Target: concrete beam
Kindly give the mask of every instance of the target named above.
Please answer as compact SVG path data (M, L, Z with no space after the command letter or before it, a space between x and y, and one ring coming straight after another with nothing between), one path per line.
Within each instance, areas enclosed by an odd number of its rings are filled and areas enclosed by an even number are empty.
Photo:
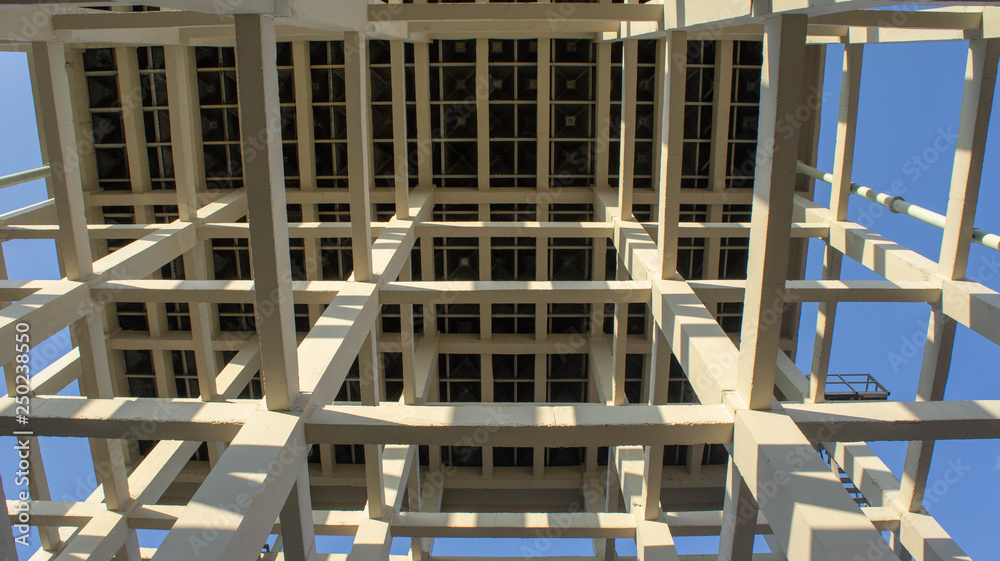
M98 438L138 438L153 440L200 440L231 441L244 422L257 407L256 403L205 403L195 399L122 398L105 399L57 396L37 397L32 398L32 422L36 434L47 436L88 436ZM0 424L6 429L17 430L14 398L0 398Z
M367 519L360 522L350 553L347 557L347 561L389 561L392 541L392 530L390 524L381 520Z
M796 197L796 204L808 219L827 223L830 227L830 242L831 246L889 280L931 282L942 286L942 310L949 316L995 343L1000 344L1000 294L978 283L966 281L944 279L937 274L937 263L879 235L855 223L832 221L828 211L800 197ZM989 272L988 264L982 266L981 271Z
M631 5L617 6L591 5L575 8L567 12L542 5L497 5L485 3L477 3L468 5L446 6L431 4L407 4L400 6L373 5L369 7L369 21L403 21L408 22L457 20L462 22L485 21L495 22L512 21L537 21L550 22L553 17L568 20L594 20L620 22L625 21L660 21L663 16L663 6L651 5Z
M489 432L489 444L495 446L594 446L624 444L690 444L708 442L727 442L730 437L730 418L722 406L681 405L605 407L599 404L534 406L489 404L483 405L381 406L377 408L349 406L326 406L314 413L306 429L309 442L419 444L454 445L479 429Z
M723 406L695 405L630 406L608 410L597 404L524 406L492 405L486 409L493 417L483 417L484 405L466 405L401 407L388 405L374 409L340 405L318 408L305 425L310 442L349 443L450 444L478 428L494 431L490 442L500 446L518 445L524 438L565 445L610 444L690 444L708 442L728 442L729 417ZM115 438L127 437L136 424L155 423L144 438L230 440L256 407L249 403L204 403L197 400L159 400L147 398L90 399L61 397L34 397L32 418L40 435ZM1000 401L969 401L961 402L864 402L784 405L786 413L808 437L828 441L942 439L990 438L1000 424ZM16 426L13 398L0 398L0 427L12 429ZM433 435L426 432L428 427L439 427ZM624 440L616 433L627 430ZM411 426L399 427L404 421Z
M262 375L268 409L288 411L299 392L299 372L295 351L296 346L287 229L287 218L282 159L274 26L273 17L258 15L235 15L237 58L244 181L246 185L252 266L257 290L255 294L255 317L261 344Z
M372 179L370 175L371 139L368 108L370 104L369 82L367 58L367 39L363 34L349 33L344 38L347 117L348 161L356 165L348 165L351 223L352 250L355 280L366 282L372 277L372 255L370 191Z
M351 364L360 351L365 339L370 332L379 309L375 285L366 283L349 283L328 306L298 348L301 387L311 394L312 403L328 403L332 401L346 377Z
M664 68L658 90L660 95L659 147L654 146L658 165L655 169L658 196L657 215L658 224L657 237L657 246L659 250L660 278L671 280L676 276L677 239L680 234L679 221L683 143L684 101L687 76L686 68L687 36L683 31L674 31L658 44L661 64Z
M644 448L632 446L616 446L613 450L625 510L631 513L635 521L635 538L639 560L651 560L676 561L678 558L670 526L659 519L660 512L657 492L657 507L645 504L645 500L649 497L645 488L650 462L649 456ZM659 460L662 465L662 455Z
M383 304L417 304L438 301L452 303L476 303L483 304L508 302L533 303L541 301L549 303L596 303L612 300L623 303L646 302L649 298L650 283L641 281L441 281L437 282L396 282L386 284L379 293Z
M638 59L638 40L623 40L622 53L621 93L619 160L618 181L618 207L623 218L632 220L634 170L635 165L636 107Z
M185 508L153 557L154 561L180 561L195 558L208 560L247 559L258 556L264 543L300 473L300 468L305 465L307 450L302 421L297 415L259 410L251 416Z
M863 442L824 444L836 463L852 480L871 505L882 505L899 519L897 531L900 543L916 561L969 560L967 555L926 511L908 513L906 505L897 501L901 483L876 454ZM962 468L960 463L949 467L952 476L958 475Z
M298 476L280 513L282 544L282 549L288 561L316 561L316 545L314 533L313 514L308 464L303 463L300 468Z
M828 279L830 280L787 280L779 295L785 303L810 302L832 303L841 302L908 302L935 303L941 300L941 288L934 283L915 281L847 281ZM695 280L686 282L706 305L720 302L741 302L745 293L746 281L740 280Z
M1000 430L1000 401L955 401L945 402L919 401L915 402L851 402L808 404L786 404L783 409L807 437L827 441L868 441L969 439L990 438Z
M807 17L803 15L781 15L765 18L764 45L757 164L755 170L753 212L747 269L748 278L744 304L739 363L738 396L753 409L769 409L773 396L781 321L785 302L779 295L787 277L799 131L799 127L791 127L791 133L779 130L782 124L803 102L801 78L805 71L805 45Z
M586 512L564 513L510 512L437 512L436 507L425 511L405 511L396 513L391 521L395 536L420 539L435 537L458 537L462 538L495 537L528 538L537 537L537 533L556 526L565 530L564 537L611 539L634 537L636 524L635 517L627 513ZM30 501L33 524L69 527L81 527L107 509L98 502ZM724 513L720 510L662 512L656 521L668 524L674 536L703 536L718 535L723 526ZM128 527L135 529L170 530L186 507L182 505L163 505L151 504L137 507L128 514ZM315 535L340 536L355 535L361 522L366 519L364 511L345 511L313 510ZM862 509L879 528L899 525L898 514L895 521L879 517L887 509L879 507L867 507ZM755 529L756 534L767 534L771 531L763 517L758 517ZM282 526L279 522L271 529L271 533L282 533ZM8 501L8 510L16 501ZM433 502L428 495L424 502Z
M731 457L728 466L728 472L723 512L723 526L720 532L719 561L750 561L753 555L753 548L756 532L756 523L759 516L758 504L734 461Z
M0 553L7 559L16 560L17 556L16 547L12 530L12 523L19 522L18 518L11 520L8 515L0 524ZM9 503L6 508L6 513L11 511Z
M790 418L776 413L742 410L736 413L733 456L749 488L782 548L790 559L838 560L868 557L866 552L873 547L884 552L883 559L897 559L880 534L844 489L839 478L832 473Z

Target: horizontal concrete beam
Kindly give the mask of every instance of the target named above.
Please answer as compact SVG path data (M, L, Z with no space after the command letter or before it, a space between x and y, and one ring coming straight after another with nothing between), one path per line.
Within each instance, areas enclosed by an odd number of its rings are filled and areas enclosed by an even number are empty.
M243 280L113 280L95 285L92 291L93 299L102 302L153 302L157 303L180 302L236 303L254 303L255 287L254 281ZM344 287L346 281L293 281L293 292L296 303L321 304L329 304Z
M31 398L31 427L37 435L52 436L108 438L133 438L151 440L188 440L229 441L233 439L248 417L261 406L257 401L229 402L204 402L198 399L175 399L135 398L91 399L80 397L49 396ZM7 431L18 430L16 404L13 398L4 397L0 399L0 427Z
M350 222L302 222L288 224L289 237L316 238L339 237L350 238ZM214 237L249 238L249 223L215 223L205 224L199 228L198 234L200 239L209 239ZM388 222L371 222L372 236L381 234Z
M55 209L55 200L50 198L44 201L26 206L15 210L0 214L0 227L5 227L10 225L55 223L57 219Z
M676 225L678 237L712 238L734 237L741 238L748 238L750 234L750 222L684 222ZM804 238L827 238L830 229L822 224L806 222L792 222L790 236L797 239ZM658 223L642 222L642 226L651 237L656 237L658 233Z
M381 5L369 5L368 16L370 21L443 21L454 20L467 21L488 20L493 21L516 20L539 20L548 22L554 19L563 20L652 21L660 21L663 17L663 6L654 4L613 6L597 5L574 6L569 10L545 4L484 4L452 5L429 4Z
M180 11L163 11L161 12L142 12L138 13L120 12L93 13L83 14L57 14L52 16L51 23L53 31L66 31L100 29L128 29L151 28L196 27L220 25L233 26L233 19L231 15L215 14L213 18L203 13Z
M315 412L306 426L307 440L311 442L333 442L349 444L384 443L405 444L516 446L598 446L624 444L686 444L728 442L732 436L732 420L723 406L679 405L606 407L602 404L548 405L467 404L459 405L397 406L387 405L376 407L354 406L327 406Z
M429 221L420 223L415 230L417 236L450 237L475 236L536 238L547 237L583 238L588 239L610 237L613 233L613 225L603 222L541 222L531 221L509 222L475 221ZM750 233L749 223L725 223L692 222L678 224L677 230L680 237L707 238L748 238ZM87 226L90 239L137 239L164 228L168 225L155 224L91 224ZM22 224L0 223L0 240L25 239L55 239L60 228L49 220L44 224L39 218ZM288 224L289 237L315 238L350 237L350 222L297 222ZM212 222L199 225L196 230L199 239L222 238L249 238L249 223L232 223ZM793 223L791 232L792 238L826 238L830 229L821 223ZM373 235L380 235L388 226L388 222L371 222ZM657 227L656 223L642 223L643 228L652 236L656 235Z
M60 281L48 280L0 280L0 301L17 301L27 297L42 289L50 286Z
M475 188L447 188L449 203L460 204L485 203L494 204L529 203L556 199L561 203L590 203L593 199L592 190L575 187L551 188L541 196L535 188L508 188L483 191ZM84 193L85 203L90 206L177 204L177 195L172 191L153 191L142 193L122 191L89 191ZM695 189L681 192L680 200L681 204L749 204L752 200L752 192L745 189L731 189L715 192L706 190ZM290 204L348 203L347 189L318 189L310 191L289 190L286 201ZM394 191L390 188L372 188L371 203L394 203ZM199 200L218 200L233 194L233 190L209 189L199 195ZM650 190L635 192L635 204L651 204L656 202L656 193ZM205 222L224 223L236 220L213 219Z
M442 334L440 340L439 352L443 354L555 354L566 353L569 348L572 352L585 353L590 349L591 339L578 334L547 334L544 339L537 339L532 334L499 334L486 341L474 334ZM175 332L156 338L137 332L121 332L110 337L109 342L112 350L195 350L195 345L189 333ZM239 351L248 339L243 337L232 337L216 332L213 341L213 348L218 351L229 350ZM385 334L378 343L379 352L400 352L401 342L399 334ZM626 349L629 354L649 354L650 348L648 340L637 337L629 337ZM249 336L248 331L240 334Z
M606 238L612 234L614 228L609 224L602 222L548 222L526 221L507 222L491 221L428 221L418 225L416 230L419 236L449 237L478 236L513 237L562 237L585 238Z
M912 281L932 283L942 287L941 305L944 313L996 344L1000 344L1000 293L975 282L947 279L939 275L937 263L897 243L854 223L833 221L828 210L797 195L796 200L797 212L805 216L807 220L827 223L830 228L829 242L831 246L880 275L892 281ZM968 274L974 278L980 276L987 278L995 272L995 265L984 261L981 265L969 265Z
M784 404L784 410L806 436L812 440L839 442L868 441L894 441L972 439L994 439L1000 432L1000 401L992 401L908 402L828 402L817 404Z
M456 282L397 282L387 284L379 294L382 304L425 304L435 302L443 304L458 303L574 303L633 302L648 302L650 297L650 286L648 282L638 281L478 281Z
M964 12L955 11L951 12L932 10L924 11L874 10L857 10L816 16L810 19L810 23L839 26L866 27L880 27L942 29L961 29L976 30L981 29L983 22L983 13L974 11ZM977 9L973 6L971 10Z
M377 406L329 405L315 410L306 423L305 431L308 443L371 444L461 444L470 438L488 441L490 446L523 446L527 443L554 446L591 446L625 444L688 444L729 442L732 436L732 420L724 407L695 405L633 406L610 408L597 404L565 405L524 405L469 404L410 406L388 405ZM38 435L169 440L198 440L229 441L260 406L258 402L204 402L193 399L118 398L110 399L92 399L59 396L33 398L32 403L32 426ZM0 398L0 429L11 430L17 427L15 405L13 398Z
M643 281L445 281L441 282L389 282L382 289L379 296L381 304L423 304L435 301L439 303L519 303L542 302L553 303L648 302L650 298L650 284ZM95 285L91 292L94 299L100 302L179 302L250 303L254 302L255 284L249 280L114 280ZM293 281L293 295L296 303L327 304L351 281ZM25 297L57 281L0 281L0 297L14 300ZM705 285L708 292L727 290L726 295L737 289L727 286Z
M531 445L590 446L633 444L686 444L730 442L732 435L732 421L724 406L679 404L658 406L639 405L611 408L596 404L566 405L527 405L471 404L464 405L380 406L329 405L315 411L305 425L309 443L372 444L414 444L461 445L471 434L485 441L474 445L517 446ZM169 440L230 440L259 405L255 402L204 402L193 399L118 398L105 399L53 396L32 398L32 424L38 435ZM991 438L1000 432L1000 401L967 401L959 402L851 402L783 405L786 413L810 439L823 441L976 439ZM14 399L0 397L0 428L11 431L17 427Z
M586 512L542 513L503 513L497 512L465 513L401 512L395 515L392 521L393 535L415 537L488 537L492 538L513 537L535 537L550 529L558 529L560 538L632 538L635 534L635 519L628 513L590 513Z
M93 304L88 287L84 284L67 280L59 280L38 290L19 301L0 310L0 339L10 343L0 346L0 364L10 364L15 356L15 335L23 331L17 327L23 324L30 326L30 344L37 344L90 313L93 308Z
M941 301L941 287L933 283L917 281L877 281L833 280L788 280L785 284L784 298L786 302L913 302L925 303ZM694 280L687 283L704 302L743 302L746 280Z
M394 535L405 537L513 537L532 538L549 529L561 529L560 537L633 538L635 533L635 518L627 513L556 512L552 513L512 512L453 512L447 513L404 511L395 514L391 522ZM29 501L32 525L81 527L106 510L105 504L93 502ZM663 512L658 520L667 523L674 536L702 536L717 535L722 527L723 515L721 510ZM184 505L164 505L153 504L140 506L128 514L128 527L135 529L170 530L184 509ZM340 536L354 535L366 513L359 511L312 510L315 535ZM890 522L879 517L885 509L863 508L877 526L885 526ZM768 535L771 531L765 520L760 516L755 533ZM7 507L12 522L17 522L16 501L8 500ZM271 533L281 533L280 521L274 525Z

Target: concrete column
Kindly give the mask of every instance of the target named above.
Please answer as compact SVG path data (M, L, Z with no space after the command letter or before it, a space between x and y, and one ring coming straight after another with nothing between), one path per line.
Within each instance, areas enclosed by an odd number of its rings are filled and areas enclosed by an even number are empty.
M793 126L790 133L779 129L787 116L793 114L803 101L801 78L805 70L805 47L807 17L803 15L779 15L765 18L764 63L762 70L762 85L750 244L737 387L739 397L753 409L770 409L772 401L782 313L784 308L784 284L786 280L799 131Z
M621 131L618 192L619 209L623 220L627 220L632 218L636 123L636 100L638 57L638 40L628 39L623 42L622 86L620 131Z
M686 82L686 68L687 36L684 31L670 31L666 40L659 42L660 56L666 66L659 89L661 112L659 146L653 149L659 151L658 164L654 171L658 193L657 214L658 225L657 244L660 267L660 278L672 280L676 277L677 253L677 226L679 219L683 141L684 101Z
M734 461L730 458L726 483L726 492L723 511L723 523L720 538L719 561L751 561L752 557L758 513L758 506L756 501Z
M843 60L839 110L834 158L834 182L831 188L830 208L832 217L839 221L846 221L853 164L862 64L863 44L846 45ZM818 308L817 323L810 380L810 402L823 402L832 346L837 302L820 302ZM840 276L843 254L828 245L824 252L823 280L837 280Z
M316 548L313 524L313 513L309 477L308 463L304 463L299 469L299 474L280 513L282 544L285 559L289 561L317 561Z
M367 519L362 521L358 528L351 551L347 557L348 561L389 561L392 541L391 529L389 523L379 520Z
M409 152L407 140L405 70L404 62L405 46L403 41L390 41L393 135L394 167L394 188L396 208L396 216L401 219L409 219Z
M274 21L271 16L251 15L235 15L237 66L244 181L246 186L247 207L250 226L250 249L255 285L255 318L261 345L261 370L268 409L273 410L288 410L299 393L299 380L292 299L287 217L281 145Z
M359 33L349 32L344 37L348 154L348 176L351 222L352 251L354 263L353 280L364 282L370 281L372 274L372 253L370 188L372 179L370 166L371 156L371 130L369 121L370 97L368 82L367 37ZM350 165L351 161L362 165Z

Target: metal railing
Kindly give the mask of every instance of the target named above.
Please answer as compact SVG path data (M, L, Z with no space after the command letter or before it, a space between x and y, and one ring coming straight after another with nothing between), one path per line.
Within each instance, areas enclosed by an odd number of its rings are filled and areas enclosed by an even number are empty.
M943 230L945 226L945 216L920 206L906 202L902 197L890 195L875 190L852 182L850 186L851 193L886 207L893 213L904 214ZM1000 252L1000 235L990 233L978 228L973 228L972 241L990 249ZM797 172L832 185L834 180L833 175L817 169L799 161L797 165Z
M38 179L46 178L51 175L51 169L49 165L44 166L34 169L16 173L0 177L0 188L3 188L19 184Z
M825 390L825 399L829 401L852 400L887 400L890 392L874 378L870 374L864 373L856 374L828 374Z

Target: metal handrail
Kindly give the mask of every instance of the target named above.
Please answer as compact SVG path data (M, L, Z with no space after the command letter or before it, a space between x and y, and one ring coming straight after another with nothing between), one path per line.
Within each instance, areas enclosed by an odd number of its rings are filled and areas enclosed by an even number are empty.
M0 177L0 189L34 180L50 177L51 173L51 169L49 165L44 166L34 169L16 173Z
M920 206L906 202L902 197L889 195L852 182L850 186L851 193L858 195L866 199L884 206L894 213L904 214L943 230L945 226L945 216ZM978 228L973 228L972 241L990 249L1000 252L1000 235L990 233ZM799 161L797 165L797 172L832 185L834 181L833 175L817 169Z
M854 373L852 374L830 374L827 380L825 391L827 398L852 396L857 399L887 399L890 391L868 373ZM838 391L830 388L846 388L846 390Z

